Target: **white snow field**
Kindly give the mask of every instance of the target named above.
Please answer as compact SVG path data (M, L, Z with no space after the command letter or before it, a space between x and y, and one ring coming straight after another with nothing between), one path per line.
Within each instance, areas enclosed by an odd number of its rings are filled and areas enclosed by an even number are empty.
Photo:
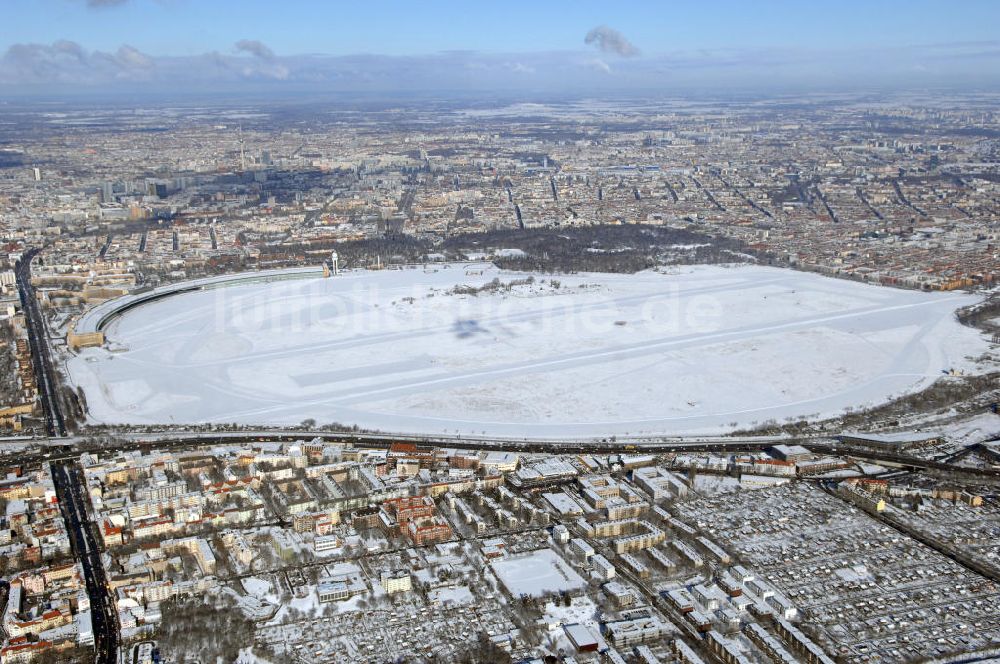
M66 363L71 380L84 388L91 419L101 423L171 424L192 423L297 424L309 418L395 432L480 434L539 438L716 433L774 420L833 415L921 388L951 369L969 370L987 346L985 338L954 320L954 309L977 301L976 296L895 290L774 268L700 266L631 275L585 274L569 276L534 275L534 282L477 294L454 294L453 288L526 279L527 274L503 272L489 264L450 264L427 268L347 273L334 277L236 285L175 295L130 309L107 325L108 346L84 350Z
M550 593L572 592L584 588L588 583L552 549L539 549L532 552L517 554L504 558L496 559L489 563L492 570L509 595L515 598L523 596L541 597Z

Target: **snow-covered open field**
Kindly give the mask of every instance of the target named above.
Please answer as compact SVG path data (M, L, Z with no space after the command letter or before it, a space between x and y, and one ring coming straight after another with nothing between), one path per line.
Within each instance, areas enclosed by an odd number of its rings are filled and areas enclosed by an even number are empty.
M502 585L512 597L530 596L541 597L547 594L578 591L586 586L586 581L556 553L550 549L541 549L527 553L516 554L512 556L493 560L489 565Z
M773 268L700 266L631 275L534 276L534 282L472 294L455 294L454 287L523 280L529 275L503 272L486 263L409 270L347 273L333 278L244 284L174 296L135 308L108 325L109 348L87 349L66 364L72 381L84 388L92 420L107 423L219 423L296 424L308 418L393 431L485 433L504 436L567 437L657 433L711 433L773 420L837 414L925 386L951 368L966 369L987 346L985 338L954 321L953 310L976 300L972 296L901 291Z

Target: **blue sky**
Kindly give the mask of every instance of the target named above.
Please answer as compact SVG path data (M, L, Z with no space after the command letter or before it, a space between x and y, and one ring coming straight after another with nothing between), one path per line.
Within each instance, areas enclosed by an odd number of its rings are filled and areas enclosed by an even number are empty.
M407 55L456 50L515 52L580 49L583 35L596 25L609 24L649 53L682 49L734 47L806 47L903 46L942 42L995 40L1000 29L1000 3L995 0L852 0L820 1L736 0L694 1L678 0L610 1L550 0L487 2L447 0L375 0L339 2L335 0L134 0L92 8L85 0L3 0L2 49L16 42L50 42L68 38L90 49L113 50L125 42L154 55L189 55L225 49L241 38L264 41L279 55L318 53L341 55L364 53Z
M505 1L410 0L324 1L282 0L0 0L4 27L0 32L0 90L90 87L107 88L175 85L208 86L214 79L229 85L311 85L388 87L425 81L467 87L477 84L475 72L487 72L486 87L606 86L611 89L703 84L713 86L775 82L839 85L853 80L930 86L954 81L989 87L1000 81L1000 0L843 0L823 2L817 0L615 1L563 0ZM597 26L609 26L612 46L598 40L585 44L585 36ZM620 43L635 45L633 50L612 47ZM410 71L410 76L394 77L396 71Z

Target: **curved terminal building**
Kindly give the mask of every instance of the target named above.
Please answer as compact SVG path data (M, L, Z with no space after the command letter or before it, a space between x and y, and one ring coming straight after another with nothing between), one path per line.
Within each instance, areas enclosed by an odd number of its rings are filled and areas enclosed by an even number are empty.
M326 263L322 267L309 267L250 272L222 275L174 283L155 288L140 289L128 295L108 300L90 309L79 317L67 335L67 345L73 349L100 346L105 342L104 331L108 324L117 317L137 307L179 294L220 288L240 284L266 283L279 281L330 276L330 268Z

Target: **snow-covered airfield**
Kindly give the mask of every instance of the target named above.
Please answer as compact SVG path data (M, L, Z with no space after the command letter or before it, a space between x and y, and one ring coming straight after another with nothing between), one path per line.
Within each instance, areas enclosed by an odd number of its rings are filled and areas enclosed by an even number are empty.
M966 369L987 348L985 338L954 320L954 309L977 301L974 296L901 291L775 268L698 266L629 275L534 275L534 282L463 295L455 287L480 287L498 278L503 284L527 279L528 274L503 272L489 264L453 264L413 269L345 273L336 277L244 284L174 295L131 309L107 325L107 347L85 350L67 362L71 380L84 388L92 421L106 423L230 423L289 425L311 419L400 432L430 433L457 432L520 437L565 437L723 432L769 421L833 415L927 386L949 369Z

